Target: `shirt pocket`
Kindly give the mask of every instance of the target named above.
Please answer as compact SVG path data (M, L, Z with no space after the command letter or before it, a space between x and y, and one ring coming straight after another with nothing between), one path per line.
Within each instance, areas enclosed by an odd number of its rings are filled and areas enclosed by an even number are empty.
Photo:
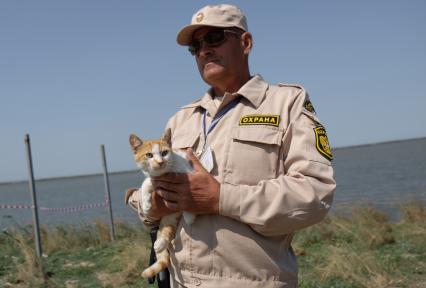
M284 131L277 128L267 127L242 127L236 126L232 131L232 138L229 146L228 159L225 170L225 182L235 184L256 185L259 181L276 178L278 166L280 148Z

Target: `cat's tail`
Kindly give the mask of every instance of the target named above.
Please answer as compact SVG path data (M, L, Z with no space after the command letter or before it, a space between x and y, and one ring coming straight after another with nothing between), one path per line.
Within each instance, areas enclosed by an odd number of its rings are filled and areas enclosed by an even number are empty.
M161 253L157 253L157 261L149 267L144 270L141 275L145 279L154 277L156 275L168 267L170 263L170 259L168 250L164 249Z

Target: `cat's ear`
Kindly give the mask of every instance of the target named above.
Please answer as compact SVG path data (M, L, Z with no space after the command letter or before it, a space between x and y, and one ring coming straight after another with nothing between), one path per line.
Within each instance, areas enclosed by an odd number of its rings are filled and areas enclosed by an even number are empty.
M138 147L140 147L143 143L143 142L139 137L134 134L131 134L129 137L129 142L131 147L134 153L135 152L136 152Z
M169 127L165 132L161 139L162 139L162 141L166 142L170 147L171 145L171 130Z

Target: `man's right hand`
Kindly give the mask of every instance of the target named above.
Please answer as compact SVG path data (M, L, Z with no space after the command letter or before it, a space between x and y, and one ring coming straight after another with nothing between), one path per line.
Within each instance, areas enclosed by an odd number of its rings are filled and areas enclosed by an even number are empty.
M171 210L165 206L164 201L156 192L151 194L151 202L152 206L147 216L152 219L159 219L169 214L177 212L172 210ZM141 188L129 188L126 192L125 199L125 203L131 206L135 211L142 210L137 206L140 206L140 191L137 191Z
M166 207L163 198L160 196L155 192L151 194L152 199L151 197L152 206L147 216L151 218L158 219L162 218L162 217L173 213L177 212Z

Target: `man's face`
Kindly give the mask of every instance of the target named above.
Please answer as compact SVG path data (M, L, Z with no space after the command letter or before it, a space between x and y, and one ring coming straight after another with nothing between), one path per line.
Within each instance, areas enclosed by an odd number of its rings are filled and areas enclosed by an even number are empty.
M244 59L244 50L241 43L240 36L232 33L225 33L226 39L222 44L216 47L210 47L203 42L199 50L195 55L197 64L200 74L204 81L212 86L217 86L219 82L222 85L230 81L235 81L243 71ZM196 31L193 36L193 39L201 39L207 32L218 28L204 27Z

